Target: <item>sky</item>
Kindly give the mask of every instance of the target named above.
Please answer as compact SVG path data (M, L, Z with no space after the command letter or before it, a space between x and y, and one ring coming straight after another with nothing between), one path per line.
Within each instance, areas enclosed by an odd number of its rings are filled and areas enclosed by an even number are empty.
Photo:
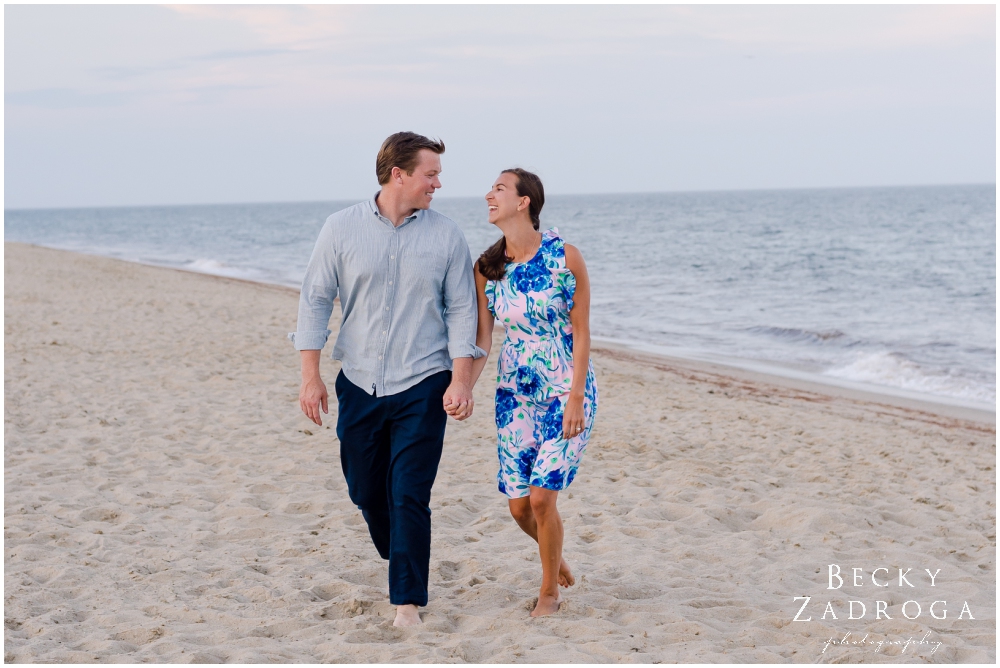
M377 189L374 158L386 135L407 129L445 141L441 196L482 196L501 169L517 165L538 172L550 194L994 183L996 172L996 22L994 6L924 5L841 6L371 5L272 6L6 5L4 9L5 64L4 205L13 208L342 200L369 198Z

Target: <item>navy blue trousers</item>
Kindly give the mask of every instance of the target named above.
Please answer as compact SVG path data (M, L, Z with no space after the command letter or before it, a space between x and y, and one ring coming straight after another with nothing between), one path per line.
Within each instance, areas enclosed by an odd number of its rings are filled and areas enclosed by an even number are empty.
M423 606L427 605L431 530L430 494L441 457L447 417L441 401L451 379L451 371L442 371L431 376L405 391L388 396L376 397L350 382L342 372L337 377L335 387L339 405L337 432L340 442L342 466L351 499L361 510L373 542L380 556L389 561L389 584L390 602L395 605L412 604Z

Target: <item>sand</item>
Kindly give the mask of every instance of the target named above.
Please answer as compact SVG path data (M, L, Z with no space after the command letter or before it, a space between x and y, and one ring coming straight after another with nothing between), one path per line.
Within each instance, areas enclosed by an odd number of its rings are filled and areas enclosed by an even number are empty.
M597 426L577 479L559 501L566 531L565 555L579 578L557 616L529 619L541 574L535 546L515 525L495 487L496 462L490 376L476 388L477 412L467 423L450 423L434 495L430 598L418 629L394 629L384 563L377 558L359 512L348 500L331 416L320 429L298 411L298 356L284 335L294 327L297 294L291 290L8 243L5 247L5 662L82 662L995 662L995 417L972 420L844 395L834 396L696 364L597 348L594 359L601 395ZM827 589L830 564L840 567L846 585ZM849 599L865 603L865 617L848 621ZM323 374L332 385L337 365L324 355ZM878 599L892 620L874 618ZM851 568L862 568L859 588L852 585ZM871 644L925 639L924 645Z

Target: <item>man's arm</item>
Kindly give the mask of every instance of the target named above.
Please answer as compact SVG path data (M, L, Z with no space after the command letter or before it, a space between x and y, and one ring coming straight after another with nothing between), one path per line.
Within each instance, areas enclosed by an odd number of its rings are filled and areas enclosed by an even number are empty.
M302 381L299 399L302 412L316 424L322 425L320 408L328 414L328 395L326 387L321 378L319 366L321 351L331 333L328 327L339 285L336 267L336 256L333 240L333 227L328 221L320 232L306 271L300 295L297 328L289 337L300 352Z
M328 414L328 394L327 389L321 378L319 366L320 362L321 350L301 350L301 369L302 381L299 398L301 409L308 418L318 425L322 426L322 419L319 413L320 406L323 413Z
M477 332L477 299L470 250L462 237L454 242L444 285L444 319L447 331L449 354L453 360L452 380L443 397L445 411L457 420L463 420L471 416L474 406L472 392L474 380L473 361L487 354L475 344Z

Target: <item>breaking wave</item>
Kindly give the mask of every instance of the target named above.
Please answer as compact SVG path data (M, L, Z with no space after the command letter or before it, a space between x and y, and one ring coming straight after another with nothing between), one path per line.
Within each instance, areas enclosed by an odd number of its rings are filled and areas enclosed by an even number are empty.
M996 400L995 386L985 382L983 378L973 378L950 369L946 371L928 369L896 352L864 353L850 363L824 371L823 375L871 384L898 388L931 395L946 396L988 404L994 404Z
M821 343L834 342L843 343L846 339L846 333L836 329L814 331L806 329L758 326L747 329L751 333L767 335L787 341L791 341L811 343Z

